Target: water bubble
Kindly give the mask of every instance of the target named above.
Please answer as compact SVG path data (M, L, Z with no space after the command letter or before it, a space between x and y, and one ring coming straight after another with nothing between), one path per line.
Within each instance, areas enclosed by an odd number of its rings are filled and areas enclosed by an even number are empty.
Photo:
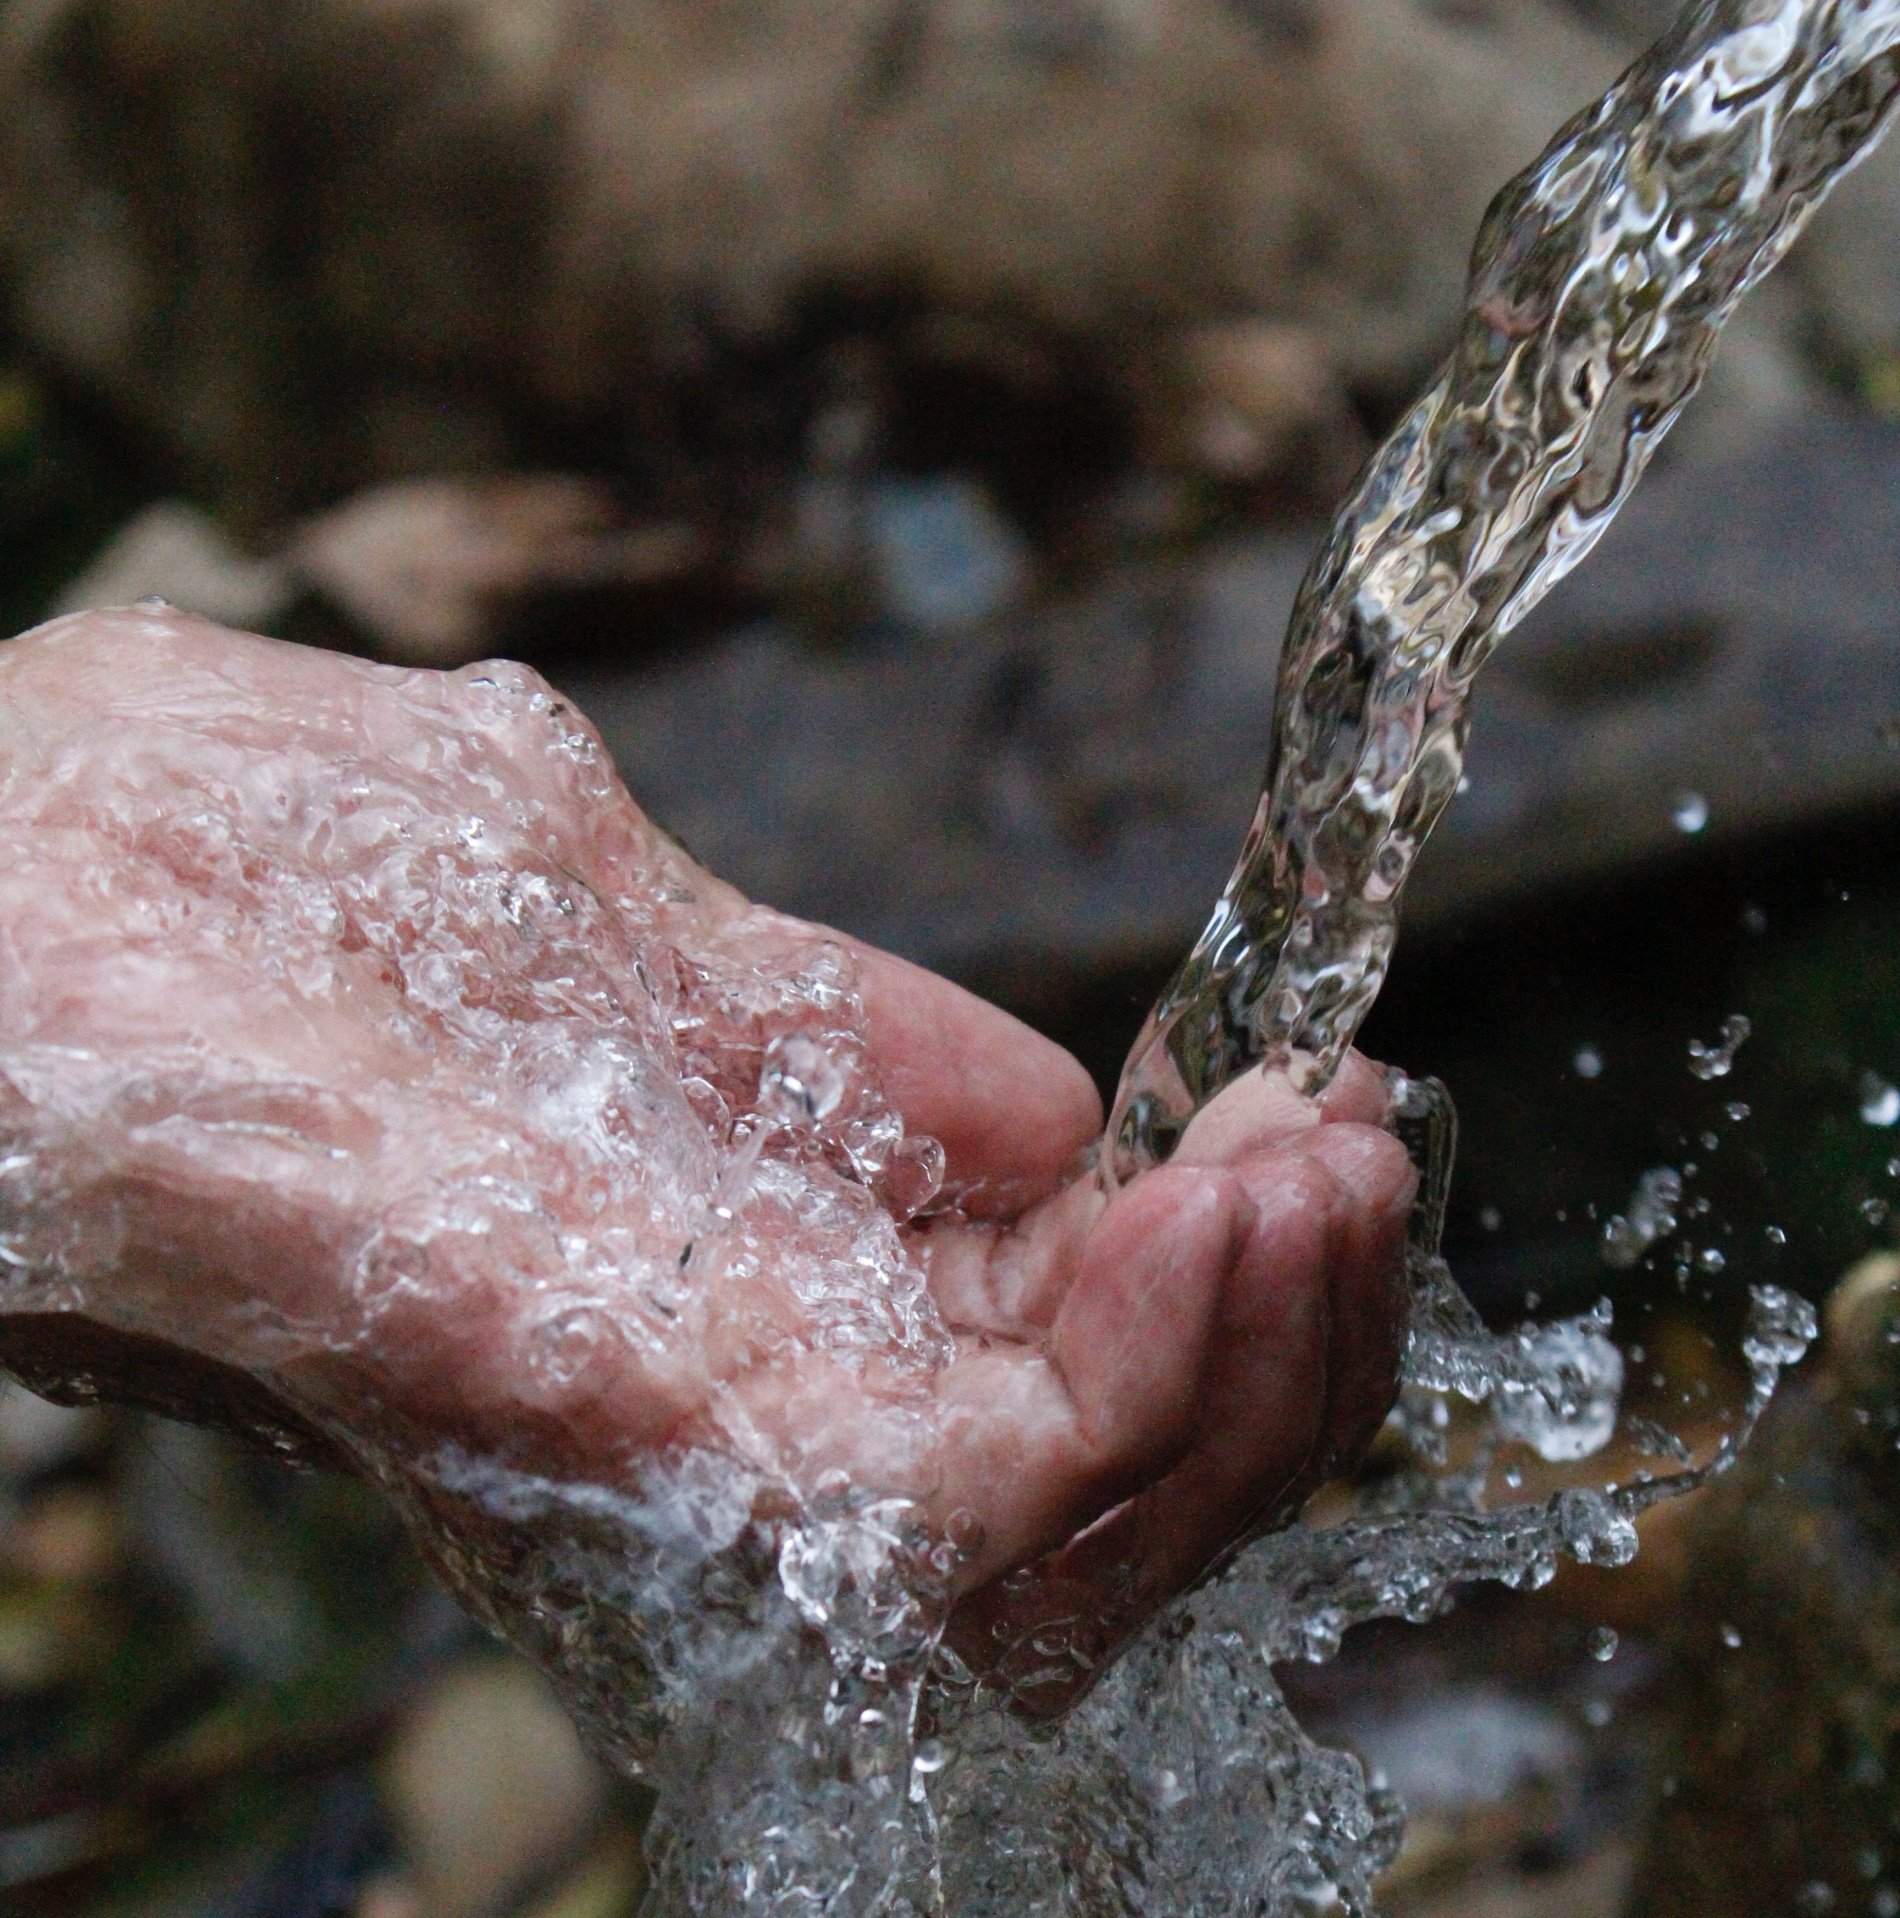
M1581 1489L1564 1490L1553 1499L1551 1508L1564 1550L1581 1565L1623 1566L1636 1557L1639 1542L1635 1527L1628 1517L1604 1494Z
M783 1125L802 1129L830 1117L839 1109L847 1088L846 1074L817 1039L807 1034L795 1033L775 1038L767 1049L760 1075L758 1102L760 1113Z
M1777 1247L1784 1247L1788 1241L1788 1236L1784 1228L1771 1223L1764 1228L1764 1235L1770 1245Z
M1501 1229L1503 1215L1495 1205L1487 1204L1479 1210L1479 1224L1484 1231L1494 1233Z
M1183 1783L1178 1773L1172 1768L1163 1767L1156 1770L1153 1777L1153 1797L1158 1808L1165 1812L1175 1810L1193 1795L1191 1787Z
M1749 1321L1742 1343L1743 1355L1754 1369L1771 1373L1800 1362L1818 1335L1818 1321L1814 1306L1806 1299L1779 1286L1761 1285L1751 1288Z
M1740 1124L1751 1117L1752 1109L1747 1103L1740 1101L1733 1101L1724 1106L1724 1115L1730 1122Z
M1705 1273L1712 1275L1721 1273L1726 1267L1726 1258L1721 1249L1711 1246L1701 1250L1696 1261L1698 1268Z
M1598 1662L1608 1663L1615 1656L1621 1640L1616 1630L1608 1626L1599 1626L1591 1632L1588 1645L1590 1656Z
M1672 817L1677 829L1688 835L1699 834L1708 824L1710 811L1707 800L1700 792L1686 791L1679 794L1673 804Z
M1863 1200L1859 1207L1860 1215L1869 1225L1877 1227L1885 1223L1889 1215L1890 1208L1887 1202L1877 1197L1870 1197Z
M1859 1091L1859 1115L1864 1122L1874 1127L1889 1128L1900 1122L1900 1089L1870 1069L1862 1074Z
M1599 1697L1592 1697L1584 1702L1580 1711L1585 1723L1593 1729L1601 1730L1610 1724L1614 1716L1614 1710L1611 1700Z
M1758 905L1751 903L1744 908L1741 917L1741 925L1750 935L1758 937L1767 931L1768 920L1766 912Z
M562 1308L537 1324L532 1335L530 1361L554 1385L571 1384L611 1336L612 1326L606 1315L590 1305Z
M1605 1062L1601 1053L1594 1045L1586 1044L1579 1047L1572 1058L1573 1069L1577 1077L1587 1080L1595 1080L1603 1074Z
M1730 1650L1739 1649L1744 1641L1739 1630L1731 1624L1724 1622L1718 1627L1718 1635L1723 1645Z
M1752 1033L1752 1023L1745 1015L1735 1014L1723 1020L1718 1040L1710 1046L1692 1039L1688 1044L1689 1068L1694 1077L1706 1081L1727 1077L1733 1069L1736 1054Z
M1882 1886L1874 1892L1871 1902L1872 1918L1900 1918L1900 1892L1891 1887Z
M1835 1909L1837 1902L1837 1895L1832 1885L1826 1881L1817 1879L1809 1882L1800 1888L1795 1899L1796 1909L1807 1918L1819 1918Z

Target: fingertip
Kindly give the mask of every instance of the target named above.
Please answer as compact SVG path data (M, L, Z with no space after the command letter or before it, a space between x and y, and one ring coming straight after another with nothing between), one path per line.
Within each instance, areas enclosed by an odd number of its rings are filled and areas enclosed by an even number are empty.
M1331 1273L1331 1329L1326 1451L1333 1462L1351 1459L1376 1431L1394 1398L1406 1323L1405 1246L1418 1175L1400 1142L1375 1126L1346 1123L1322 1128L1312 1149L1328 1162L1348 1196Z
M945 1149L949 1180L963 1191L964 1209L973 1216L1014 1216L1061 1185L1101 1133L1104 1120L1100 1097L1089 1074L1068 1051L1021 1021L952 982L888 953L850 941L858 961L867 1032L890 1101L910 1130L936 1138Z
M1217 1314L1253 1222L1253 1203L1237 1178L1217 1169L1171 1165L1151 1171L1115 1198L1083 1248L1083 1269L1063 1302L1052 1333L1052 1351L1075 1401L1081 1429L1103 1459L1105 1473L1128 1491L1167 1467L1191 1441L1197 1421L1197 1392Z
M1408 1213L1417 1185L1417 1172L1403 1144L1393 1135L1374 1123L1341 1118L1316 1129L1304 1143L1304 1150L1323 1165L1337 1178L1355 1209L1377 1221Z
M1177 1165L1219 1166L1236 1164L1246 1156L1268 1150L1315 1127L1320 1121L1315 1105L1296 1091L1284 1073L1261 1069L1249 1071L1227 1086L1192 1118L1170 1163Z
M1317 1099L1322 1117L1329 1122L1353 1122L1383 1127L1389 1119L1393 1108L1392 1082L1387 1069L1354 1050L1348 1053L1333 1081Z

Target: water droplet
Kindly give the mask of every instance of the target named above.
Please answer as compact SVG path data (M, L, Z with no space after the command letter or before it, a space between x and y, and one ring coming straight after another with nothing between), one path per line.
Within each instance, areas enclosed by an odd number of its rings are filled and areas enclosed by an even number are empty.
M1719 1636L1723 1645L1729 1649L1739 1649L1743 1642L1741 1632L1731 1624L1724 1622L1719 1627Z
M1605 1063L1602 1054L1594 1045L1586 1044L1579 1047L1573 1057L1573 1069L1577 1076L1585 1080L1595 1080L1602 1075Z
M777 1037L767 1049L760 1076L758 1103L761 1113L780 1124L795 1128L808 1127L831 1116L841 1105L846 1089L846 1075L818 1040L806 1034L796 1033Z
M1615 1656L1620 1644L1619 1634L1611 1627L1599 1626L1592 1631L1589 1640L1589 1654L1595 1661L1607 1663Z
M1676 1231L1685 1175L1670 1167L1658 1167L1642 1174L1625 1213L1612 1216L1603 1226L1600 1250L1605 1263L1618 1270L1632 1269L1650 1248Z
M1727 1077L1733 1069L1736 1056L1740 1048L1752 1034L1752 1022L1744 1015L1734 1014L1723 1021L1717 1042L1707 1045L1693 1039L1688 1043L1689 1069L1696 1078L1708 1081Z
M1871 1070L1862 1074L1859 1096L1859 1114L1864 1123L1886 1129L1900 1122L1900 1089Z
M1708 825L1710 813L1707 801L1700 792L1686 791L1677 796L1672 809L1673 821L1678 829L1689 836L1699 833Z

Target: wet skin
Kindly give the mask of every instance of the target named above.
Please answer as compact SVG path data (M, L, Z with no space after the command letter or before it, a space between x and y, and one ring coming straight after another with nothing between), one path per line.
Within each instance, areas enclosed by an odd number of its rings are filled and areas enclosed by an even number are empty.
M1356 1057L1319 1103L1255 1074L1197 1120L1175 1161L1107 1198L1086 1166L1103 1114L1080 1065L1008 1015L900 959L751 904L692 864L626 797L589 731L520 667L401 673L148 610L79 616L0 646L0 1243L0 1361L55 1384L63 1349L110 1392L297 1435L332 1461L412 1459L446 1438L547 1475L629 1486L651 1461L699 1445L765 1460L791 1500L840 1480L909 1499L964 1546L951 1640L980 1666L1008 1665L1056 1629L1079 1655L1043 1699L1064 1704L1122 1638L1365 1442L1391 1402L1411 1167L1386 1130L1384 1078ZM791 969L826 951L856 978L858 1040L885 1101L945 1149L949 1205L900 1226L954 1346L934 1368L845 1361L815 1333L796 1285L800 1227L762 1225L763 1270L705 1274L683 1318L599 1343L575 1369L526 1362L562 1243L616 1243L655 1259L691 1230L682 1192L720 1163L668 1035L684 1006L711 1057L755 1073L758 1035L733 993L750 968ZM608 1052L644 1090L619 1139L552 1119L534 1045L542 1034ZM498 1178L526 1218L430 1240L426 1272L365 1297L365 1263L428 1198ZM479 891L500 870L541 889L498 918Z

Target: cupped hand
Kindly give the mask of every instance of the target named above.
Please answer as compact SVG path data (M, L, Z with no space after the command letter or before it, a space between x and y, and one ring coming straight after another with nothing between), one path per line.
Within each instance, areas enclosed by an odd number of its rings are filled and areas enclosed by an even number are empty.
M791 1505L842 1487L906 1499L960 1550L953 1643L1029 1696L1066 1701L1141 1620L1295 1500L1375 1429L1392 1395L1411 1169L1383 1119L1384 1081L1357 1059L1318 1104L1256 1074L1203 1114L1173 1162L1108 1198L1086 1166L1103 1115L1077 1062L1003 1013L904 961L751 904L705 873L636 810L587 725L523 667L407 673L237 635L159 608L72 617L0 647L0 1359L49 1384L63 1349L107 1387L187 1412L212 1402L386 1471L448 1442L550 1477L632 1487L652 1462L702 1447L741 1459Z

